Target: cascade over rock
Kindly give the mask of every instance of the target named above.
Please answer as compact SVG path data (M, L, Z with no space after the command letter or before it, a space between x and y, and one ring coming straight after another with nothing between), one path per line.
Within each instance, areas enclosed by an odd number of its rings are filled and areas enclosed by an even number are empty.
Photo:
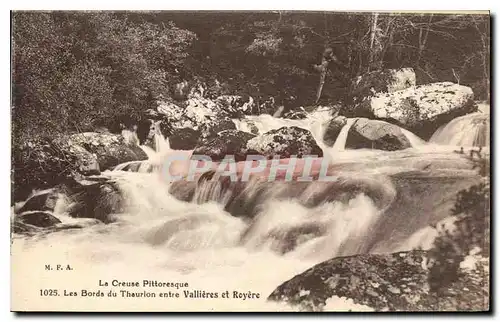
M248 141L247 145L248 149L253 150L266 157L271 158L278 155L281 159L290 157L294 155L300 158L309 155L315 155L319 157L323 157L323 152L316 142L310 131L305 129L294 126L289 127L282 127L278 129L269 131Z
M343 116L338 116L330 120L325 131L323 136L323 140L326 145L330 147L334 145L342 129L347 123L347 118Z
M453 145L463 147L490 147L490 114L478 112L455 118L448 123L440 127L432 136L429 142L444 145Z
M52 189L38 192L29 198L22 206L15 210L14 220L18 225L21 233L25 231L21 228L27 225L45 228L50 227L62 222L52 214L59 210L55 208L62 207L68 216L75 218L92 218L99 222L110 223L116 220L115 215L123 211L125 204L125 200L123 195L116 182L105 176L89 176L76 179L74 178L69 178Z
M345 148L350 149L363 149L361 148L375 149L391 151L405 149L411 147L410 142L398 126L383 121L371 120L364 118L358 118L354 123L349 130L346 143Z

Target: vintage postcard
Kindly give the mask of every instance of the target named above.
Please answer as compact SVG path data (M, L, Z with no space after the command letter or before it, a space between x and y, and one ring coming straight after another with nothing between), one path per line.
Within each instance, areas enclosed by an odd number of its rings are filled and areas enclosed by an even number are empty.
M11 311L149 312L416 311L490 311L490 12L162 11L12 11L11 16L12 75L11 298Z

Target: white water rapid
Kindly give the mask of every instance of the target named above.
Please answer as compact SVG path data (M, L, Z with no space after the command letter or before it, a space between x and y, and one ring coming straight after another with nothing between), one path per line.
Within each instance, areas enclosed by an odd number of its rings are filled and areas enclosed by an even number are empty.
M433 135L429 141L436 144L457 146L466 147L489 147L490 143L490 116L488 113L476 112L456 118L439 128Z
M251 125L257 127L260 133L286 126L296 126L310 130L317 143L339 168L339 172L346 180L332 183L307 182L294 184L274 182L264 184L254 181L226 190L219 182L195 184L181 183L174 185L164 181L158 167L165 155L174 152L160 132L155 135L156 152L143 146L150 160L123 164L104 174L116 182L126 201L125 212L116 214L117 222L110 224L95 224L85 228L60 231L37 237L26 238L21 236L13 239L12 252L18 254L13 264L19 272L18 276L26 276L24 283L40 283L43 278L30 281L32 267L23 264L26 260L59 263L70 263L80 277L71 284L71 288L98 289L98 280L155 280L169 282L189 283L189 289L220 293L219 298L195 299L184 298L181 288L179 298L147 298L131 300L118 297L114 303L82 298L72 300L61 298L62 304L77 306L78 301L84 301L95 310L110 310L114 305L127 305L131 311L140 311L146 304L149 310L204 311L213 309L235 311L262 311L291 310L295 308L265 301L269 294L282 283L318 263L333 257L370 252L375 253L409 249L430 243L422 229L448 215L457 191L471 184L476 178L466 162L458 154L445 150L422 148L427 144L408 131L404 132L412 144L410 149L392 152L372 150L345 151L345 140L354 119L349 119L333 146L327 148L322 139L329 117L329 110L319 110L303 120L287 120L266 115L252 116L234 122L239 130L251 132ZM260 299L225 299L220 296L224 291L259 293ZM54 215L64 222L85 220L69 218L63 205L57 207ZM61 282L38 286L65 289L65 278L71 278L71 272L61 272ZM190 203L177 196L193 194ZM50 305L41 300L40 309L50 309ZM347 309L339 304L333 310ZM55 274L42 271L42 275ZM471 114L468 119L479 117Z

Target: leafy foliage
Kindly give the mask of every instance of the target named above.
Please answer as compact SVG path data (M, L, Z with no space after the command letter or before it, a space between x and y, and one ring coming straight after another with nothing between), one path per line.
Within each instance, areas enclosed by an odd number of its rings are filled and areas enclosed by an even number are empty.
M458 193L455 204L451 212L454 217L454 229L443 230L434 242L433 248L429 251L429 256L432 262L429 274L429 283L432 291L439 292L451 283L458 279L460 264L471 251L476 248L480 250L480 254L484 256L489 256L490 234L490 181L489 175L486 171L479 169L483 176L482 182ZM468 156L474 163L478 162L473 158L473 152Z
M129 118L140 118L145 109L154 107L157 100L167 100L172 97L176 84L187 81L193 85L205 83L207 95L234 94L253 96L258 107L271 98L275 105L284 105L286 109L314 104L319 78L314 66L320 63L325 48L332 48L336 63L329 65L320 104L342 102L347 97L353 78L369 71L385 68L413 67L422 82L447 80L473 86L478 98L488 98L489 89L489 15L309 13L276 11L272 12L190 12L14 12L13 17L13 96L14 132L19 135L87 130L123 115Z
M145 109L153 107L157 98L169 95L171 82L182 80L183 65L189 56L189 49L196 37L194 33L177 28L173 23L168 22L161 25L128 22L126 15L115 13L53 12L49 13L17 12L13 16L14 59L13 78L14 129L16 134L35 135L41 132L47 133L88 130L120 115L139 116Z

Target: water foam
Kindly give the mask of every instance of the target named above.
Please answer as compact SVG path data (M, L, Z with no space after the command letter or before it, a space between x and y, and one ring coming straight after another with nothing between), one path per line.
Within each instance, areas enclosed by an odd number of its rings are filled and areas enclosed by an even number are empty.
M348 200L323 201L313 206L306 204L314 195L313 190L317 187L312 184L297 195L279 199L278 195L291 192L287 185L277 186L272 183L255 206L258 210L255 218L235 217L225 210L229 194L219 182L201 184L193 197L193 202L183 202L170 194L171 185L163 180L159 172L144 171L130 172L119 171L134 163L128 163L106 173L117 183L126 200L126 212L117 214L118 222L111 224L95 224L84 229L62 231L38 238L15 238L12 246L20 276L26 276L25 283L36 283L29 280L30 268L22 264L25 260L45 262L48 257L55 262L70 262L86 275L73 286L89 287L96 284L96 279L148 279L188 281L193 288L220 292L237 290L259 292L262 297L257 301L200 300L180 299L175 302L175 309L192 311L216 309L260 311L295 310L287 305L266 302L266 298L278 285L318 263L329 258L370 251L374 226L384 215L384 210L393 200L385 201L378 205L375 197L360 192ZM262 132L287 125L297 126L310 129L318 143L322 142L326 117L310 118L306 120L285 120L263 115L250 118ZM404 153L376 151L351 153L345 153L347 161L360 163L363 169L368 167L362 163L383 157L408 159ZM140 165L159 161L162 155L173 153L164 137L158 135L155 154L149 151L150 159ZM417 244L427 243L433 232L425 229L416 231L405 243L398 244L402 248L411 248ZM165 300L148 299L147 305L152 310L165 310ZM253 180L246 188L246 197L250 199L259 191L259 184ZM65 204L61 202L56 214L64 223L73 220L64 213ZM328 306L330 310L340 309L342 305L353 306L340 301L331 300ZM343 190L325 190L328 196L343 192ZM243 129L247 121L237 122L238 128ZM342 130L347 133L349 128L347 124Z
M489 147L490 143L490 115L485 113L478 112L462 116L454 119L448 123L440 127L432 136L429 142L437 144L444 145L467 147Z

